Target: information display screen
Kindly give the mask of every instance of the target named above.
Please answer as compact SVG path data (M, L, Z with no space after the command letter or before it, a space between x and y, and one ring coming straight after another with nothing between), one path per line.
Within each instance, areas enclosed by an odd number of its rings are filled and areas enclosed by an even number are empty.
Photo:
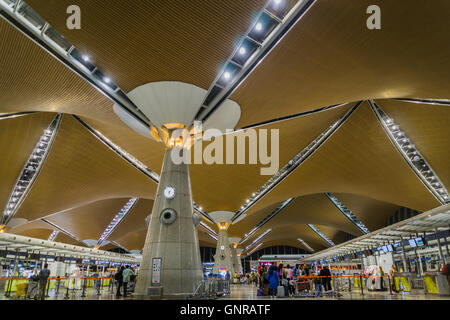
M382 249L384 253L387 253L388 251L387 246L385 245L381 247L383 248Z
M414 239L409 239L408 242L411 248L417 247L417 245Z
M393 247L396 248L401 247L401 242L396 242L398 243L394 243Z
M424 242L422 238L420 237L416 238L415 237L415 241L419 247L424 246Z
M389 245L387 245L388 252L393 252L393 247L390 243Z

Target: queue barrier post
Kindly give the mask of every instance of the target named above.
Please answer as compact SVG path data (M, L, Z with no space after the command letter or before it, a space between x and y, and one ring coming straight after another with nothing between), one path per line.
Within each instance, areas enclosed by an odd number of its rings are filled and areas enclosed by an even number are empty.
M86 286L87 278L84 278L83 283L82 293L81 296L82 298L86 297Z
M50 283L50 279L47 279L46 284L46 291L45 298L48 298L49 296Z
M61 280L58 275L57 281L57 285L55 295L57 296L59 295L59 291L60 283Z
M388 276L389 287L390 295L393 295L392 291L392 287L391 280L390 276Z
M64 299L68 299L70 298L69 295L69 285L70 281L69 278L66 278L66 285L67 283L66 288L66 293L64 297Z
M361 291L361 295L364 296L363 283L363 277L360 273L360 283Z

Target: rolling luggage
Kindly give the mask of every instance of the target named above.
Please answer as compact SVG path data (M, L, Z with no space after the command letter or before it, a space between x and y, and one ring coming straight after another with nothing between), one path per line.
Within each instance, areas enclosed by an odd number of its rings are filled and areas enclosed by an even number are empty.
M297 288L298 292L301 292L306 290L310 290L310 285L309 281L300 281L302 282L297 282Z
M277 291L277 297L285 297L285 287L283 286L278 286Z

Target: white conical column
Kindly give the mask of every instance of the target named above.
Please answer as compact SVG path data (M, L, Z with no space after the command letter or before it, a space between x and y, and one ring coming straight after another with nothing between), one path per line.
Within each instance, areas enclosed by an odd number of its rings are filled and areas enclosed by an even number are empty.
M163 166L146 238L143 251L138 280L135 291L137 295L148 295L150 287L162 288L162 295L192 294L195 287L202 278L202 270L197 230L194 225L193 216L192 196L188 164L177 165L173 163L170 154L172 150L168 149L165 154ZM152 262L154 258L161 258L160 284L153 283ZM176 220L170 224L163 223L167 219L161 219L161 212L168 208L174 209L176 213ZM168 186L175 188L175 197L167 200L164 194L164 189Z
M219 269L226 269L232 276L233 272L233 265L231 259L231 250L229 244L228 238L228 234L226 230L220 230L218 239L215 257L214 272L216 275L219 271Z

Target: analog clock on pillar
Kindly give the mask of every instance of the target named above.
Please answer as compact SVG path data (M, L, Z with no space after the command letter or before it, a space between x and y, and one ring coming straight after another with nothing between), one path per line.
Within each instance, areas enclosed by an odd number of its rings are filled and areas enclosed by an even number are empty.
M164 190L164 195L166 199L173 199L175 197L176 193L175 188L171 186L166 186Z

